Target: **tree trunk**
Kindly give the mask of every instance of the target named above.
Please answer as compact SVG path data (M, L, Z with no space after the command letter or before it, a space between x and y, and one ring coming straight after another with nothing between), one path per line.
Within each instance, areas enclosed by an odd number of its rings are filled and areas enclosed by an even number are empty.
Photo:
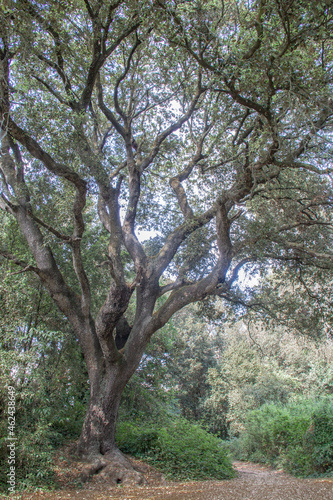
M82 459L87 459L88 465L82 470L81 479L84 483L91 475L97 474L96 480L113 484L141 485L147 483L144 475L146 471L139 468L120 452L115 441L115 434L118 410L121 396L126 384L136 368L131 364L131 369L125 364L119 363L109 367L101 376L96 370L95 377L90 376L90 386L91 392L89 404L78 445L78 452Z
M113 335L112 330L105 335L101 327L96 336L94 324L88 323L82 344L88 371L90 387L90 399L81 434L78 446L78 452L81 457L87 459L91 464L86 476L99 472L99 476L111 482L122 483L142 484L145 480L143 476L123 454L118 450L115 440L116 425L119 406L123 391L127 383L139 365L144 350L153 331L150 322L155 300L155 296L147 290L144 303L141 299L142 291L137 291L140 314L137 316L131 329L126 320L122 320L116 329L115 343L109 342L107 335ZM121 337L121 341L126 343L119 351L116 346L117 336ZM88 338L99 339L99 344L91 342L83 342Z
M83 457L90 458L97 455L103 455L116 449L115 436L116 423L119 405L122 393L129 378L122 367L118 364L108 368L103 374L97 374L93 377L90 376L90 385L91 391L89 404L85 418L79 442L78 449L79 455Z

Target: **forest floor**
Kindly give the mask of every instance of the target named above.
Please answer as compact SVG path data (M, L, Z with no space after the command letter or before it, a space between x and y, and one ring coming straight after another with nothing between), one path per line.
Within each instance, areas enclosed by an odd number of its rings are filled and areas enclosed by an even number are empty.
M109 486L94 480L85 484L81 487L69 486L64 483L62 488L53 492L39 491L14 495L12 499L29 500L140 500L286 500L333 500L333 478L323 478L299 479L283 472L263 465L246 462L234 462L234 468L239 472L235 479L220 481L206 481L176 482L166 481L162 484L158 473L151 469L148 475L148 486L131 486L121 487Z

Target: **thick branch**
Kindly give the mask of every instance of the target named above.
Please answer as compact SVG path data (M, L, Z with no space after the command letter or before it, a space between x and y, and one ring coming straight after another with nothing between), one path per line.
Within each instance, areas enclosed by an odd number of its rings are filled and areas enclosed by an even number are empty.
M182 242L191 234L199 228L209 223L221 208L221 202L224 206L227 214L232 207L250 193L254 185L254 181L251 170L247 168L239 178L228 191L224 192L222 196L215 201L211 208L199 216L195 216L187 220L173 231L168 237L163 247L155 258L153 259L155 272L158 277L162 274L173 258ZM226 248L229 244L227 240L221 241L224 237L222 229L219 225L220 237L219 235L221 250L228 260L230 256L230 248ZM221 219L219 219L219 224Z
M17 205L11 207L11 212L15 217L36 261L39 276L45 284L51 296L62 312L68 317L76 331L80 331L82 319L81 315L80 304L76 296L67 285L57 265L51 250L45 243L42 233L36 223L36 217L32 215L29 201L29 194L25 185L22 166L15 171L14 161L9 154L9 144L11 143L14 153L19 165L22 163L18 147L11 140L8 134L2 145L2 150L6 149L4 166L7 178L14 192ZM20 129L16 128L10 120L10 131L21 132L17 135L22 141L26 147L30 147L34 153L46 162L52 171L65 177L70 179L74 183L78 193L85 199L85 192L86 188L85 184L76 174L65 167L56 163L51 157L40 148L38 144ZM43 223L41 224L49 230L52 230L51 226ZM80 232L73 235L80 237ZM77 211L76 217L80 217ZM38 218L37 222L42 223ZM60 233L56 236L62 236Z
M22 129L9 117L8 129L12 137L24 146L33 157L41 161L49 171L58 176L65 178L76 186L81 189L86 185L85 181L80 178L78 174L64 165L57 162L47 153L43 150L36 140L35 140Z
M191 174L195 166L203 157L202 153L203 143L206 136L211 127L207 125L206 126L203 133L197 145L196 152L192 159L187 166L181 173L176 176L171 178L169 182L177 197L178 203L183 214L185 219L193 217L193 211L188 202L186 194L184 189L181 183L188 178Z
M104 303L98 313L95 324L96 324L96 331L103 353L104 358L107 364L111 364L120 360L121 356L116 346L115 339L113 333L115 326L126 310L131 296L132 290L126 286L111 286Z
M225 277L231 261L233 248L230 238L230 231L231 223L228 218L228 214L226 208L226 200L222 199L218 206L216 217L216 224L217 242L219 253L219 259L218 263L219 267L218 274L219 283L225 282Z
M105 116L110 122L119 134L125 139L126 137L126 132L124 128L118 121L112 111L105 105L103 97L103 88L100 79L99 74L96 79L96 83L98 94L98 101L99 107Z
M165 303L154 313L148 328L152 334L166 324L169 319L178 311L189 304L203 299L212 293L216 288L219 281L218 277L220 273L219 265L217 265L211 273L206 277L199 281L180 288L173 291Z
M120 191L120 185L116 189L111 187L107 188L101 186L100 189L98 204L98 210L99 216L104 226L110 235L108 250L111 267L111 273L115 283L119 286L125 286L124 268L121 257L121 246L123 242L123 238L120 217L120 209L118 199Z
M86 84L81 96L79 107L85 110L88 106L90 102L93 89L95 85L97 76L100 70L109 56L114 52L121 43L124 40L140 26L140 22L135 22L122 32L110 46L106 51L102 51L102 49L99 38L95 41L93 50L92 61L90 65L87 77Z
M81 298L81 305L82 311L86 319L89 319L90 315L90 307L91 301L89 280L85 271L82 259L81 250L81 240L84 232L85 226L83 218L83 212L86 202L86 187L76 190L75 198L73 207L74 221L74 228L72 242L71 241L73 252L72 250L73 266L80 285L82 295Z
M140 196L140 188L141 174L132 160L132 165L129 169L129 190L130 192L127 210L123 226L123 230L124 242L135 264L137 271L142 267L145 267L147 259L143 248L135 235L134 230L137 208Z

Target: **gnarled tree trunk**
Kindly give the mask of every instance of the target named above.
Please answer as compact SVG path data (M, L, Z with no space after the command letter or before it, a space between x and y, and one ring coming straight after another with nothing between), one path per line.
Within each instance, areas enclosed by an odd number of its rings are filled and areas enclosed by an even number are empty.
M116 427L119 405L124 388L139 364L143 350L143 344L147 342L147 330L138 322L132 330L128 325L126 320L122 317L116 330L116 336L111 332L111 340L120 345L125 344L120 351L114 351L119 355L110 358L106 357L102 349L93 350L89 346L86 356L90 386L90 398L78 446L78 453L81 458L86 459L89 465L85 468L82 474L82 480L86 480L90 476L98 472L100 480L118 484L143 484L145 480L144 476L129 459L122 454L117 446L115 438ZM131 340L127 343L129 332L133 332L134 339L140 336L142 340L135 350L131 350ZM90 328L89 332L90 336L94 336L95 332L94 328ZM100 344L104 347L105 338Z
M79 455L85 457L90 457L112 451L116 448L115 437L116 422L121 396L128 379L121 371L120 367L116 365L102 374L98 375L99 383L96 391L91 395L80 438L78 448Z

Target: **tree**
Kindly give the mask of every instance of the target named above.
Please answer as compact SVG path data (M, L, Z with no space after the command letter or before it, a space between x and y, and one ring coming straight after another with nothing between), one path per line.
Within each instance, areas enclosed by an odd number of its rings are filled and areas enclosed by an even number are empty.
M199 312L192 306L188 306L174 316L171 323L176 326L177 335L174 337L170 359L167 368L172 381L176 387L176 396L182 414L188 421L200 422L206 425L211 430L211 418L206 415L204 404L207 398L210 387L207 380L210 369L217 366L217 362L223 350L223 341L219 331L198 315Z
M19 226L32 256L26 259L3 244L0 254L24 272L35 272L78 338L87 366L90 384L90 400L78 448L82 455L119 457L114 438L117 414L121 393L138 366L150 338L182 307L214 295L236 303L247 301L236 287L241 267L250 272L255 264L263 269L273 262L331 267L331 167L330 162L333 107L332 100L332 10L328 2L270 0L217 2L72 0L68 2L20 0L1 3L1 209ZM140 240L140 229L155 230L154 240L145 246ZM135 300L135 314L129 318L127 311L131 300ZM100 266L100 281L93 280L93 266ZM96 229L100 236L92 242L90 237Z
M211 420L222 428L232 437L237 436L244 431L244 423L248 416L249 412L269 403L285 404L300 397L309 398L324 398L332 392L332 364L333 346L330 339L314 339L308 336L300 336L296 330L285 327L270 325L257 321L252 322L250 317L248 322L240 321L225 330L225 348L221 354L218 366L210 369L206 381L209 386L209 390L205 399L204 408L214 416Z

